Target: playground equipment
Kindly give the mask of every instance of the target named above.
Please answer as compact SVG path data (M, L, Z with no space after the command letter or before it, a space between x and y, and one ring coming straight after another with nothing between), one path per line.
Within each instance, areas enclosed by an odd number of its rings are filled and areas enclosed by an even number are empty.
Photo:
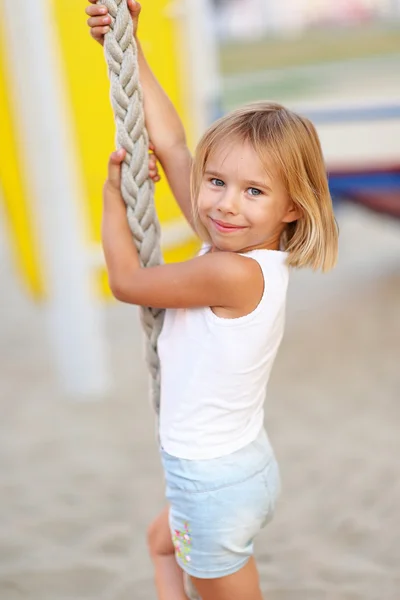
M309 116L319 129L328 164L330 190L334 200L353 202L380 214L395 218L400 218L400 168L398 140L400 133L400 104L391 102L379 103L375 102L358 105L343 105L303 110Z
M121 191L127 206L127 218L143 267L159 265L162 261L158 220L154 206L154 187L148 175L148 136L145 126L143 96L139 79L139 72L136 43L133 36L132 20L125 0L101 0L108 8L112 21L110 31L106 36L104 45L111 83L111 97L117 129L117 145L126 149L127 155L122 167L121 180ZM152 399L156 414L160 409L160 366L157 351L157 340L162 328L164 317L164 310L147 307L142 307L141 311L143 328L147 338L147 362L152 378ZM190 599L195 600L199 597L187 577L186 586Z
M107 73L101 53L88 34L80 0L74 0L66 7L55 0L37 0L28 3L21 0L4 0L4 17L0 26L0 119L1 123L0 200L5 206L6 230L15 266L21 282L33 298L44 301L48 307L50 336L54 347L54 358L63 388L75 397L98 396L106 391L109 383L108 364L102 330L101 297L107 294L106 278L100 245L101 194L109 154L114 146L114 125L109 100ZM182 117L192 147L207 123L214 117L216 69L211 43L198 52L199 45L210 35L201 31L205 16L199 17L194 0L185 0L174 8L167 0L153 0L151 11L144 11L141 20L141 40L149 61ZM161 243L165 260L179 260L196 251L197 243L174 202L164 178L157 186L156 205L162 228ZM198 83L200 69L211 74L210 85ZM190 36L191 46L184 47Z
M330 173L330 186L332 197L344 200L351 201L380 214L395 218L400 220L400 163L377 168L371 167L365 167L362 169L350 169L342 171L336 171L332 170Z
M29 4L17 0L6 0L3 4L3 34L6 64L13 66L11 83L13 92L8 101L14 120L14 142L19 160L18 172L24 173L25 188L29 195L24 204L25 213L11 210L16 201L12 184L8 176L8 166L16 159L2 146L1 176L4 198L9 209L12 237L23 275L37 294L42 291L38 284L44 282L49 323L56 361L59 366L65 390L73 394L96 395L109 387L106 355L101 328L99 307L93 300L88 268L89 254L85 242L83 210L85 193L78 162L73 160L73 124L65 100L67 96L60 74L60 58L48 5L42 0ZM21 243L23 234L22 223L31 233L31 240L35 241L35 262L28 262L30 248Z
M141 263L145 268L159 265L163 262L160 245L160 227L154 204L154 186L149 176L148 167L149 138L146 130L142 90L139 78L138 51L134 36L132 20L125 0L101 0L107 7L112 20L110 31L105 37L104 46L109 72L111 87L111 98L117 130L117 146L126 149L126 157L121 170L121 192L127 207L127 218L139 256ZM148 366L152 377L152 394L153 404L158 414L160 406L160 366L157 351L157 341L162 328L165 310L148 307L141 307L141 320L147 339L146 354Z

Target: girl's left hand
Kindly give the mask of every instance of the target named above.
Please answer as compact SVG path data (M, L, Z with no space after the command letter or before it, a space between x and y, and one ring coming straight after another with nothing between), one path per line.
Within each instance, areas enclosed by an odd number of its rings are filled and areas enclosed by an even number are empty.
M123 149L119 149L111 154L108 165L108 175L103 187L103 224L116 219L120 222L126 221L126 206L121 193L121 167L126 155L126 151Z
M108 177L105 186L109 192L113 193L117 192L120 193L121 175L121 167L126 155L126 151L121 148L111 154L108 167ZM161 180L158 170L158 164L154 146L150 141L149 146L149 176L155 184L157 182Z

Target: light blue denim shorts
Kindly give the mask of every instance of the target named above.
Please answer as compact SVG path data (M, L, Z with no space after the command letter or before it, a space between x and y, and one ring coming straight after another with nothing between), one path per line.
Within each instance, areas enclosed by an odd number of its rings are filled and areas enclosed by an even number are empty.
M245 447L229 455L214 459L198 460L188 460L174 457L161 450L161 454L166 480L166 494L170 507L170 526L177 562L185 572L194 577L208 579L217 578L229 575L241 569L253 554L253 542L256 535L272 518L276 501L280 491L280 480L278 466L265 431L263 428L256 440Z

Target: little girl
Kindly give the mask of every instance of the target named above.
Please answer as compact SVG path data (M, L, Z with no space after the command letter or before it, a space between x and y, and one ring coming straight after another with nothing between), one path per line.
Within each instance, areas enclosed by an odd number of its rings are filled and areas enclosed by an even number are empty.
M186 600L182 569L190 576L203 600L258 600L262 598L253 552L254 537L273 515L280 485L277 463L263 424L265 393L272 366L283 335L286 295L290 268L308 266L326 271L334 266L337 255L337 232L320 144L314 126L306 119L278 105L265 102L240 108L212 125L200 141L193 162L187 148L183 128L175 110L154 77L138 44L140 73L144 94L146 123L159 160L181 209L204 243L199 256L186 262L142 269L127 223L125 206L120 193L120 167L125 155L123 149L112 154L105 188L102 239L111 289L120 302L166 308L166 316L158 347L161 364L161 405L160 426L161 456L165 474L168 505L149 528L149 548L154 563L158 597L162 600ZM102 43L110 21L106 8L92 1L87 10L92 36ZM140 5L128 0L136 31Z

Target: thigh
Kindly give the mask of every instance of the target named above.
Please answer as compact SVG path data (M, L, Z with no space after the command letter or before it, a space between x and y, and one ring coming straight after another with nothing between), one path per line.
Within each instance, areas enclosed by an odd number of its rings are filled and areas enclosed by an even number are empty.
M200 579L192 577L192 582L203 600L262 600L262 595L259 583L259 577L254 558L251 558L242 569L231 575L215 579Z

